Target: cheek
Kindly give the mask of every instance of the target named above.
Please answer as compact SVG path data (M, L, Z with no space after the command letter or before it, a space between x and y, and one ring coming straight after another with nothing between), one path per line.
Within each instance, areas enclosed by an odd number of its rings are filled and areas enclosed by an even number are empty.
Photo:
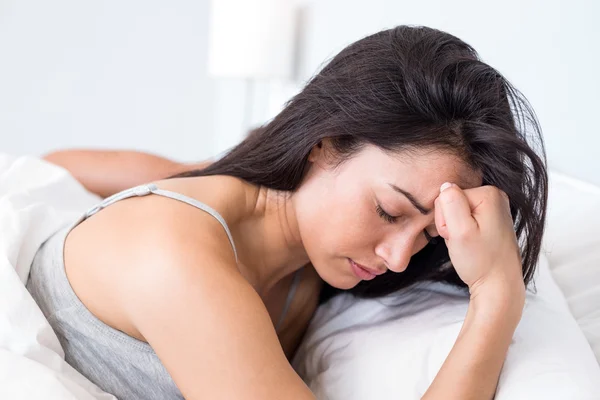
M350 256L362 251L373 244L377 234L378 218L371 200L365 194L354 191L336 184L317 193L305 196L300 210L298 210L299 226L305 248L311 258Z

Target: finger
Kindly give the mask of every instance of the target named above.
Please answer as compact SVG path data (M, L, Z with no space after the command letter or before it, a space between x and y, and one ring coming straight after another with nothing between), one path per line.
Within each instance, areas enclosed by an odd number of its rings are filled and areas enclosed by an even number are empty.
M439 199L439 195L434 202L434 217L437 233L443 238L447 240L448 238L448 233L447 229L446 222L443 215Z
M472 215L469 200L465 194L457 185L453 184L449 186L445 183L440 189L439 204L443 218L445 228L447 232L447 239L460 238L477 228L477 223Z

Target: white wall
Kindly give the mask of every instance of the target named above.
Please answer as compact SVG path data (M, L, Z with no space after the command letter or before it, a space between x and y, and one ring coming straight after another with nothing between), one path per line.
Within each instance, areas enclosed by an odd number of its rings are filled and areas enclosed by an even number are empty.
M187 160L203 159L215 153L215 104L224 100L215 95L215 83L206 76L206 58L208 42L208 1L105 0L101 1L58 0L50 2L38 0L0 0L0 150L18 154L39 154L61 147L135 148Z
M600 129L597 124L600 107L600 2L596 0L510 0L485 2L474 0L429 0L409 1L387 0L353 1L341 0L317 0L304 2L311 5L310 24L306 39L307 52L302 66L303 76L309 75L327 58L335 54L346 45L368 34L400 24L425 25L448 31L474 46L484 60L504 74L530 101L540 120L545 137L550 167L600 185Z
M182 160L197 160L211 156L234 144L242 135L245 82L233 80L213 80L206 75L209 0L146 1L130 0L77 1L73 0L0 0L0 151L36 154L63 147L132 148L154 152ZM324 60L333 55L345 45L366 35L398 24L422 24L448 31L473 45L485 60L509 78L530 100L540 119L545 136L551 167L600 185L600 163L596 155L600 140L596 119L600 104L597 97L600 92L600 30L597 21L600 16L600 3L593 0L507 0L499 2L429 0L413 1L383 0L292 0L310 6L300 69L303 81L315 72ZM264 86L259 83L254 106L259 115L265 109Z

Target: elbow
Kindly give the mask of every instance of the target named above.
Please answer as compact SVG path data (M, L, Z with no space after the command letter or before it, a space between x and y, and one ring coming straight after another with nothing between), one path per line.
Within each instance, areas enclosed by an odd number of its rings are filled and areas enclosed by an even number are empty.
M57 165L61 165L61 159L62 161L64 155L64 151L58 150L60 151L53 151L42 156L41 159L42 159L46 161Z

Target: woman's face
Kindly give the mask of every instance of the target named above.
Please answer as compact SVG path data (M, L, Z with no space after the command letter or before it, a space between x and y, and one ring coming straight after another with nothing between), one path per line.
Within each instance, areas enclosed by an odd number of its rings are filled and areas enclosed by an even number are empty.
M425 149L399 153L390 153L368 144L355 155L335 168L327 142L321 147L315 147L308 158L311 164L303 184L293 197L300 236L309 258L322 279L332 286L342 289L352 288L362 280L374 277L355 272L357 263L377 273L384 273L389 269L398 273L405 270L411 257L427 244L429 236L434 237L438 236L435 225L433 207L441 185L445 182L454 182L464 189L481 186L481 177L455 156L439 150Z

